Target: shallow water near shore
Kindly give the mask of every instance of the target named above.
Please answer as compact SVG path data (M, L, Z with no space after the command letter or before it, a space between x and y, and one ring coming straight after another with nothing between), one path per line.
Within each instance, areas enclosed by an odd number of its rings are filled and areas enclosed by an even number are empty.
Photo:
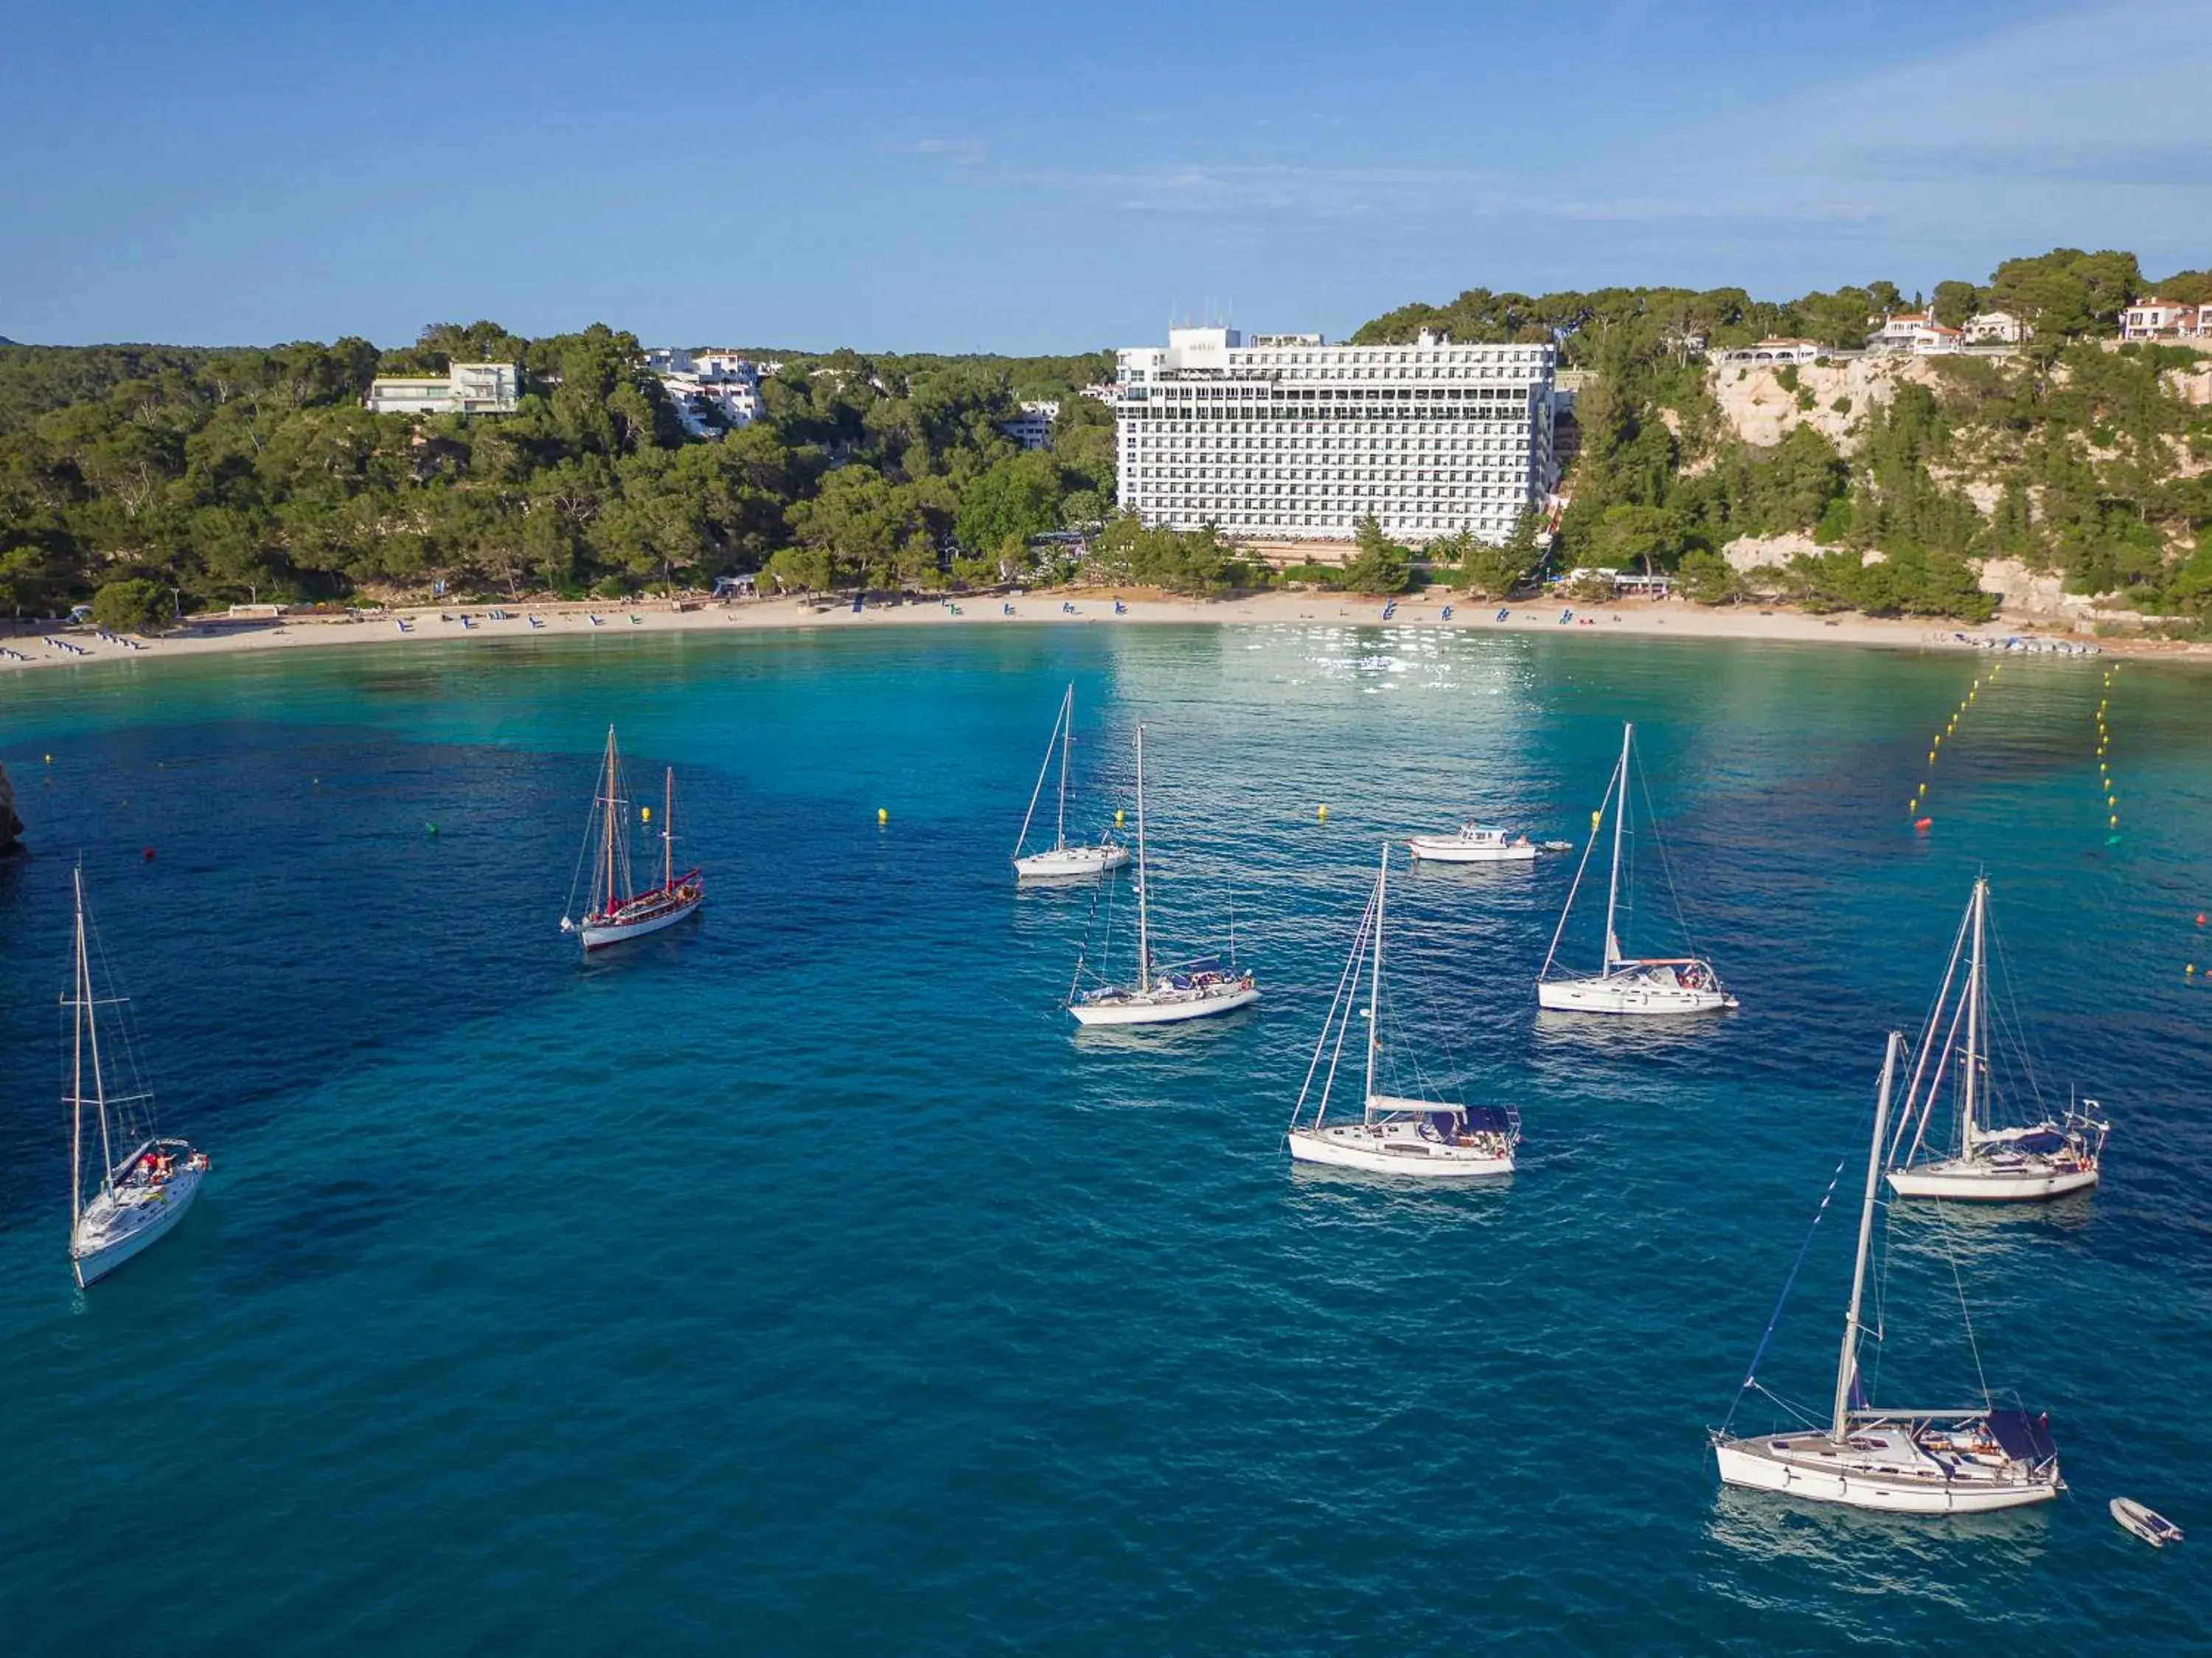
M36 856L0 873L0 1605L31 1651L107 1642L131 1606L161 1608L161 1644L185 1651L536 1649L1434 1651L1489 1643L1595 1650L1912 1650L1970 1638L2054 1649L2203 1642L2212 1571L2201 1544L2155 1554L2112 1526L2105 1500L2130 1494L2212 1539L2212 1452L2191 1428L2212 1386L2212 1140L2206 679L2181 670L1906 652L1341 627L684 635L234 656L26 675L0 686L0 746ZM1826 1511L1719 1490L1707 1449L1837 1164L1854 1191L1883 1031L1923 1014L1978 867L2047 1092L2095 1094L2117 1125L2101 1191L2043 1210L1898 1221L1887 1256L1879 1401L1968 1405L1978 1395L1951 1275L1958 1264L1991 1390L2049 1411L2072 1491L2043 1509L1948 1525ZM1530 989L1574 869L1398 870L1390 924L1397 1055L1468 1100L1516 1105L1528 1137L1519 1174L1497 1189L1437 1192L1291 1171L1280 1137L1385 835L1444 828L1472 812L1581 846L1629 717L1659 835L1642 826L1626 942L1656 951L1679 942L1658 838L1696 938L1745 1003L1740 1014L1654 1032L1536 1018ZM55 998L67 982L69 864L78 853L170 1129L212 1152L213 1182L172 1237L88 1295L70 1283ZM1007 862L1062 686L1076 682L1075 832L1130 805L1129 735L1145 722L1158 932L1170 955L1236 946L1266 993L1256 1010L1182 1030L1078 1035L1060 1007L1080 950L1128 967L1127 884L1018 893ZM607 722L641 779L677 766L679 853L708 874L702 918L582 966L558 932ZM1759 1380L1817 1410L1832 1375L1853 1215L1830 1214ZM2099 700L2108 699L2117 840L2094 753ZM1589 887L1564 951L1596 954ZM1925 752L1978 680L1931 773Z

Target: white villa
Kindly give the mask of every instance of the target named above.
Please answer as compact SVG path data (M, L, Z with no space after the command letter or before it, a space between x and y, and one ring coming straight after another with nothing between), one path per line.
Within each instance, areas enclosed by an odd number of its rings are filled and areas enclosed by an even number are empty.
M1917 356L1947 355L1961 350L1964 343L1964 331L1936 323L1931 313L1900 313L1882 318L1867 340L1869 350Z
M2140 299L2124 309L2119 317L2121 339L2179 338L2184 339L2212 338L2212 306L2172 302L2154 296Z
M2032 335L2033 330L2023 319L2008 311L1995 310L1976 314L1966 320L1962 331L1966 344L2020 344Z
M1415 545L1466 529L1493 544L1508 539L1523 510L1542 504L1556 480L1553 448L1553 344L1456 344L1432 332L1407 344L1327 344L1319 334L1243 335L1235 328L1172 327L1166 345L1120 350L1115 388L1119 503L1150 524L1190 530L1211 523L1233 536L1265 542L1349 541L1360 518L1372 514L1388 534Z
M763 363L734 350L652 348L644 352L646 363L655 374L687 430L696 436L709 436L751 424L761 416L760 380L779 365Z
M1056 399L1024 400L1018 404L1019 413L1015 419L1001 424L1000 430L1027 450L1042 450L1049 448L1054 425L1060 412L1060 404Z
M1807 364L1828 353L1827 348L1803 338L1769 337L1750 345L1724 350L1714 354L1714 362L1731 365L1771 364Z
M514 413L520 393L520 370L513 363L451 363L447 375L380 377L373 381L363 405L374 412L418 415Z

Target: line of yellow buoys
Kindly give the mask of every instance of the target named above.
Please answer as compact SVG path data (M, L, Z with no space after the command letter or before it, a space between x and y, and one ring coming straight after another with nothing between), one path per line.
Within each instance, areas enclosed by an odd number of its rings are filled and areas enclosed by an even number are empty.
M1974 704L1984 681L1977 677L1956 709L1947 720L1944 728L1932 736L1926 759L1927 773L1908 802L1907 814L1916 830L1924 833L1932 826L1933 818L1925 812L1927 797L1945 739L1954 736L1960 722ZM1991 665L1989 678L1992 681L2001 671L2001 664Z
M2116 787L2106 757L2111 742L2111 731L2107 718L2111 694L2120 664L2115 663L2105 670L2099 703L2094 716L2096 736L2094 757L2098 763L2100 791L2104 797L2108 828L2107 844L2116 844L2119 841Z

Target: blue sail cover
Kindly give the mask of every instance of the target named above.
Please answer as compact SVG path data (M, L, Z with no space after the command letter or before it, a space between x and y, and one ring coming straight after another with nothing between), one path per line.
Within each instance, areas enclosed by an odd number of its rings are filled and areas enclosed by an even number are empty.
M1986 1418L1991 1435L2008 1457L2036 1466L2056 1459L2057 1452L2049 1431L2047 1412L2032 1416L2022 1411L1992 1411Z
M1505 1134L1510 1131L1512 1125L1511 1113L1505 1108L1486 1106L1471 1106L1467 1108L1467 1117L1470 1130Z
M2042 1131L2023 1135L2009 1143L2011 1148L2027 1154L2048 1155L2063 1150L2068 1143L2065 1137L2056 1131Z

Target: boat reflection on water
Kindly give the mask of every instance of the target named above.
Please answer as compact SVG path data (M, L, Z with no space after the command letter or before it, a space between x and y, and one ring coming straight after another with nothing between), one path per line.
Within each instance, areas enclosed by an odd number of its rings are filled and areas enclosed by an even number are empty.
M1540 1009L1534 1015L1532 1033L1532 1054L1539 1063L1558 1063L1579 1070L1593 1057L1642 1064L1670 1055L1688 1056L1711 1051L1729 1039L1725 1021L1705 1020L1625 1020L1613 1015Z
M1910 1520L1888 1513L1827 1503L1775 1503L1766 1493L1723 1484L1717 1488L1705 1533L1711 1542L1749 1559L1817 1569L1848 1581L1853 1592L1930 1599L1965 1609L1979 1603L1960 1594L1956 1585L1986 1580L1991 1565L1984 1551L1991 1545L2008 1545L2008 1565L2031 1565L2045 1555L2051 1542L2051 1509L2045 1505ZM1976 1566L1971 1576L1961 1570L1965 1551L1972 1551Z

